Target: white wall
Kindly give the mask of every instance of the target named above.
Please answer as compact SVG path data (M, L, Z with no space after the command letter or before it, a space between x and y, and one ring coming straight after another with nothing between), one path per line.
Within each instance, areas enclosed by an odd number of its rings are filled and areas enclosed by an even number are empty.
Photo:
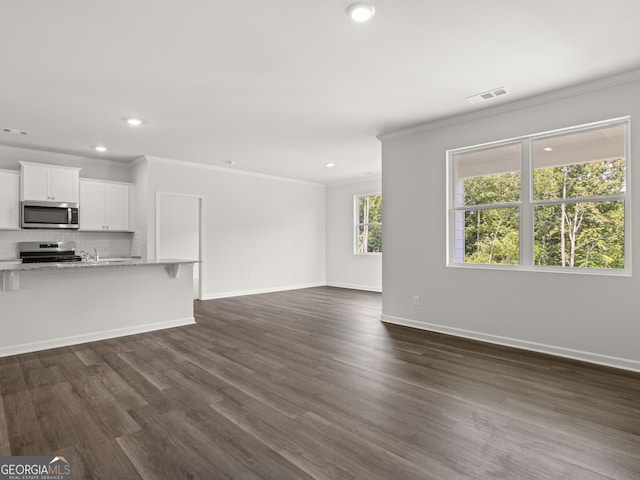
M374 291L382 291L382 255L354 255L354 195L381 192L381 177L361 181L327 186L326 195L326 248L327 267L326 267L327 285L340 287Z
M200 195L204 197L205 211L205 255L203 271L205 281L203 299L321 285L325 285L325 186L321 185L235 171L230 169L204 166L147 156L147 258L155 257L155 246L152 241L155 234L155 195L157 191Z
M202 198L197 196L169 193L158 193L156 204L156 255L158 259L187 259L200 262L201 243ZM200 264L196 263L193 268L194 280L193 285L194 299L200 299Z
M199 260L200 214L199 198L194 196L178 194L160 194L156 206L159 210L156 220L156 226L158 237L156 242L157 256L160 259L178 258L182 259Z
M148 255L148 246L147 248L149 226L148 213L148 200L149 196L147 172L148 168L148 163L146 158L142 157L141 159L136 160L131 168L132 179L136 186L135 191L135 233L133 237L132 251L130 255L145 258L153 258Z
M445 150L623 116L631 115L631 154L628 158L632 190L640 190L640 129L636 123L640 118L640 75L635 74L568 91L513 105L494 108L483 113L442 122L403 136L391 135L382 138L384 218L383 295L383 320L576 358L640 371L640 303L637 299L640 288L640 253L633 256L632 267L636 276L624 277L514 271L447 268L446 264L446 173ZM639 195L634 195L632 203L632 251L637 253L640 238ZM413 295L420 295L421 306L412 306Z

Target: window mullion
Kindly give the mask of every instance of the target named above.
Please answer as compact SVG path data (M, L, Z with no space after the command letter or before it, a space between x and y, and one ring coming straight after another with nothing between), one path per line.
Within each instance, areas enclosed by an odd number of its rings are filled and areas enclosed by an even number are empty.
M503 202L505 203L481 204L473 204L456 207L454 207L453 211L463 211L461 212L472 210L484 210L502 208L520 208L522 202Z
M565 204L586 203L606 202L619 201L625 201L627 195L621 194L617 194L613 195L605 195L582 197L555 198L551 199L533 200L532 201L533 206L555 205Z
M532 201L533 174L532 161L532 146L529 139L524 139L521 145L521 195L520 218L520 265L529 266L533 265L533 258L534 230L533 223L534 219Z

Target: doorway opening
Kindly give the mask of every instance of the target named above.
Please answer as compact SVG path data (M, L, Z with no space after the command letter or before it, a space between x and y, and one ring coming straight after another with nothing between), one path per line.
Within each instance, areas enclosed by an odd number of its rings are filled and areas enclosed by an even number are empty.
M202 299L204 292L204 197L195 195L166 192L156 192L156 260L160 260L173 258L198 261L193 268L193 293L194 299Z

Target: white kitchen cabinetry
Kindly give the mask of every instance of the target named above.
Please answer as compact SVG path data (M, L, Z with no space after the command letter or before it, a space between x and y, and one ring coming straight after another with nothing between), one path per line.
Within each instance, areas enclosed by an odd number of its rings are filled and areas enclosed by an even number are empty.
M18 172L0 170L0 229L19 229L19 180L20 176Z
M38 164L26 162L20 162L22 167L21 196L21 200L40 201L46 201L68 203L78 203L79 199L79 168L66 167L60 166Z
M133 207L134 185L116 182L109 182L93 180L80 180L80 230L87 231L134 231Z

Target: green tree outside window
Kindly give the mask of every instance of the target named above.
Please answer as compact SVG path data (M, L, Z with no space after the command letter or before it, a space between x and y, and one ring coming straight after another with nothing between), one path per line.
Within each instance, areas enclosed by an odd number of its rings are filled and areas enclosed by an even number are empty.
M382 253L382 198L380 194L368 194L366 195L356 195L356 202L357 215L356 226L356 254L373 253Z

